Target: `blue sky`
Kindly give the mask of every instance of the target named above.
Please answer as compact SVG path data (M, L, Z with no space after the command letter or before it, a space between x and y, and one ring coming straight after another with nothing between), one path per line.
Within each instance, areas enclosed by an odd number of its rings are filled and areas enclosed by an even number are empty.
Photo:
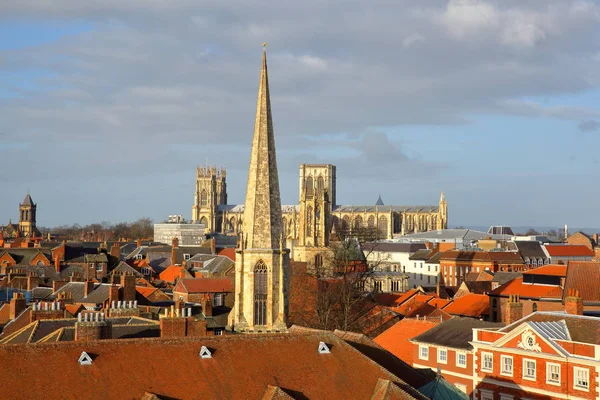
M28 189L39 208L39 225L51 226L63 224L134 220L145 215L158 220L175 212L190 217L193 198L195 166L206 162L228 168L229 202L243 203L259 71L261 43L267 40L271 91L283 203L297 202L297 172L299 163L334 163L338 169L338 202L344 204L373 204L380 193L386 204L436 204L443 189L449 202L450 225L514 225L600 227L600 218L596 216L600 154L600 3L582 0L516 1L452 0L349 3L338 1L292 4L276 2L260 7L244 2L219 3L186 1L96 1L57 0L51 4L8 0L0 5L0 156L5 167L0 175L0 225L18 218L18 206Z

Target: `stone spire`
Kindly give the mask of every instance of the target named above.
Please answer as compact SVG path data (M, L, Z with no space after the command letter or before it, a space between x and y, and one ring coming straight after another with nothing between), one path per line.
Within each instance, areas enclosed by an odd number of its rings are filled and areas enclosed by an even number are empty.
M243 248L279 249L282 230L282 216L273 127L272 121L267 68L266 51L263 51L254 130L245 203L243 226L244 238Z

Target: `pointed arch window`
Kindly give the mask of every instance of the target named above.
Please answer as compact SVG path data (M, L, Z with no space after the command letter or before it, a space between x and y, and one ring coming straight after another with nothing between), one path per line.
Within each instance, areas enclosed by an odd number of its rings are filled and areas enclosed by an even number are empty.
M321 176L320 175L317 179L317 191L319 194L319 195L323 193L324 189L324 178Z
M267 319L267 267L263 260L259 260L254 269L254 325L266 325Z
M201 195L201 202L200 202L202 207L206 207L208 203L208 196L206 190L202 190Z
M312 226L313 214L313 210L311 206L307 207L306 218L306 235L310 236L312 233Z
M312 199L314 194L314 188L313 179L312 177L308 177L305 182L305 186L306 196L307 199Z

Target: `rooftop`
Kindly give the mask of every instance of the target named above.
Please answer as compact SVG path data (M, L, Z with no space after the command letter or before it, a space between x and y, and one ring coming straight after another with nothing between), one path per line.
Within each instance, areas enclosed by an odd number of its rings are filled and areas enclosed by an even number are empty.
M414 342L426 343L455 348L471 350L473 346L469 343L473 338L473 329L486 329L499 328L505 325L498 323L494 323L471 318L462 318L456 317L439 324L433 328L413 338Z

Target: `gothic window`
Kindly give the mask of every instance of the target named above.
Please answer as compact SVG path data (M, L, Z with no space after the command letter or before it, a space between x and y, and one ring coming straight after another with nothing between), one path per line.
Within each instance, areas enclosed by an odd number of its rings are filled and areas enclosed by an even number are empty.
M232 217L229 222L229 227L228 229L233 231L234 229L235 231L235 219L236 218Z
M385 216L381 216L379 217L378 226L378 230L380 234L383 238L387 238L388 233L387 226L387 219Z
M311 177L307 177L305 183L306 198L308 199L312 199L314 192L313 178Z
M283 238L287 238L288 234L287 229L287 220L284 216L282 219Z
M359 216L357 216L354 221L354 228L355 230L359 230L362 226L362 218Z
M200 202L202 207L206 207L208 203L208 196L206 190L203 190L201 193L201 202Z
M256 265L254 269L254 325L266 325L267 319L267 266L261 259Z
M317 270L320 269L323 265L323 256L320 254L316 254L314 260L315 267Z
M315 208L315 235L318 236L319 236L320 226L320 209L318 205L316 205Z
M205 229L206 229L210 228L208 226L208 222L206 217L202 217L200 220L200 224L204 224L205 225Z
M322 176L319 176L317 179L317 192L320 194L322 194L324 190L324 180Z
M312 225L313 211L311 206L307 207L306 218L306 233L307 235L311 235L312 231Z
M350 219L347 215L343 217L342 224L342 230L347 231L350 227Z
M296 235L294 234L295 230L294 227L294 223L293 219L290 219L287 232L288 232L288 235Z
M375 217L371 215L370 217L369 215L368 221L367 223L369 228L374 228L375 226Z

